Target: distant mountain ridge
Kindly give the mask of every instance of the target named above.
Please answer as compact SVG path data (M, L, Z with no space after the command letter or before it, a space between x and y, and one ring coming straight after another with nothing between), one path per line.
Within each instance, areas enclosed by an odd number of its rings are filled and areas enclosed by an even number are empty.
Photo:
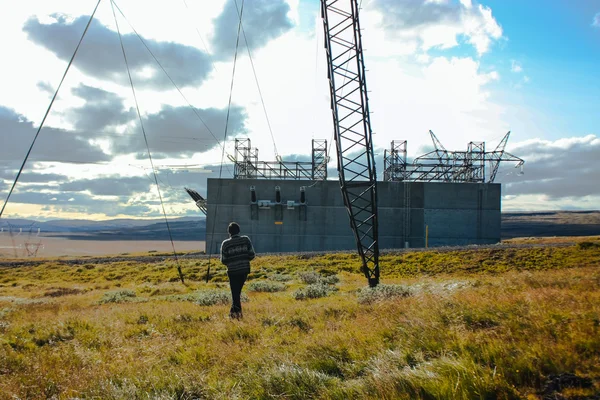
M98 221L86 220L61 220L39 221L24 219L4 219L0 220L0 227L5 231L22 229L23 233L32 230L37 233L38 227L42 233L89 233L103 231L114 231L136 229L146 227L166 229L166 224L164 218L155 218L153 219L118 219ZM182 224L196 224L204 229L205 225L205 218L201 217L181 217L168 220L169 224L175 226Z
M146 219L117 219L101 221L75 220L55 220L39 222L26 219L0 219L0 225L5 235L9 231L37 234L39 227L41 235L63 237L75 240L166 240L201 241L206 239L206 217L183 217L169 219L169 231L163 218ZM505 239L517 237L584 236L600 235L600 211L540 211L536 212L502 212L501 238Z

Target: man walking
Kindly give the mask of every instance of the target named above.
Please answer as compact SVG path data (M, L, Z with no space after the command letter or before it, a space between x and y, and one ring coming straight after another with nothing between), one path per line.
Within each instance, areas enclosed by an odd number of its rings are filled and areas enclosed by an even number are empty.
M240 236L240 226L235 222L231 222L228 227L229 238L223 241L221 248L221 262L227 266L229 280L232 297L232 305L230 311L230 318L242 319L241 294L242 288L250 271L250 261L255 258L255 253L250 239L246 236Z

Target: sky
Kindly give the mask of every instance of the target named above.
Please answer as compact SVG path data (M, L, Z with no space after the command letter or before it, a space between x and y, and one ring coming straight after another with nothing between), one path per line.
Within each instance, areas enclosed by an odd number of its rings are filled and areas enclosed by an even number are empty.
M99 5L29 156L2 218L68 219L156 218L162 215L161 197L167 217L201 215L183 188L190 187L205 195L207 178L232 178L233 139L249 137L261 160L310 160L311 139L325 139L331 144L333 131L319 0L244 0L242 21L245 35L237 41L238 16L235 0L113 0L47 1L32 0L3 4L0 16L0 89L0 200L3 204L96 5ZM508 163L501 168L495 181L503 184L502 211L583 210L600 209L600 1L432 0L363 0L360 16L377 170L382 179L384 150L395 140L407 140L409 159L432 150L429 130L433 130L447 150L466 150L468 141L484 142L492 150L509 130L511 134L506 150L526 161L522 175ZM331 154L330 178L335 179L335 154ZM147 148L157 174L157 188Z

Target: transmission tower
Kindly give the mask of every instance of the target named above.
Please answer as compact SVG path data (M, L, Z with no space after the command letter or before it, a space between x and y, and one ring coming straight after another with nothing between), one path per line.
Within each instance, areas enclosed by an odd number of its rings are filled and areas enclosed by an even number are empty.
M24 243L24 247L23 256L36 257L39 250L45 248L40 237L39 239L40 229L41 228L37 228L37 233L35 223L33 223L29 226L27 238Z
M364 65L359 18L359 8L356 0L321 0L321 11L324 27L331 101L331 105L337 154L337 163L342 196L350 218L350 224L354 234L359 254L362 259L362 269L371 288L379 284L379 254L377 208L376 176Z

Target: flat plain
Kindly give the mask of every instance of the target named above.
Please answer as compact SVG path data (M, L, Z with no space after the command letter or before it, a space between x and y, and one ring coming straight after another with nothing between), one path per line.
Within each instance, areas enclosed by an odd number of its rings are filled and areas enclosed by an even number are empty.
M11 237L5 233L0 236L0 259L13 258L76 256L92 256L130 254L145 252L155 252L166 253L173 252L173 247L169 240L91 240L87 239L77 240L62 237L44 236L35 236L29 237L25 235L19 236L15 235ZM174 241L175 252L205 251L205 241Z
M518 239L491 248L453 249L387 253L381 256L381 285L368 289L356 254L307 254L257 257L244 292L244 319L228 319L229 293L225 269L212 259L209 281L205 281L209 261L206 256L180 258L179 262L159 255L143 262L135 256L104 262L82 259L74 263L55 258L39 259L27 265L0 266L0 399L143 399L319 399L595 399L600 395L600 237L544 240ZM178 266L184 274L185 284L178 279Z

